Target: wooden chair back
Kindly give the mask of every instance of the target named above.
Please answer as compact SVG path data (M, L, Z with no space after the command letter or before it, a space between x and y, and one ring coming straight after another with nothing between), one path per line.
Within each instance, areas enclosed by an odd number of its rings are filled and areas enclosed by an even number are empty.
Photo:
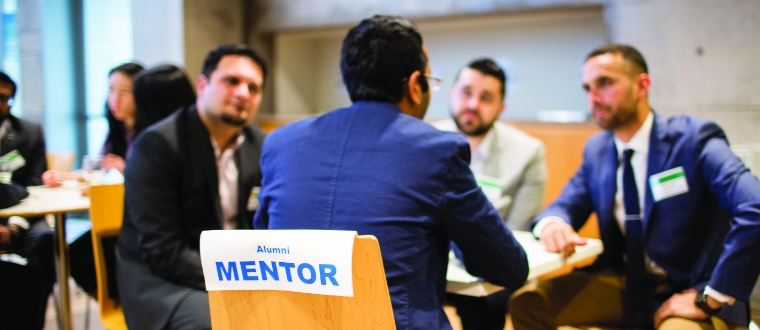
M115 184L113 185L95 185L90 188L90 197L91 201L90 214L92 225L92 238L96 270L98 289L97 293L101 319L104 326L108 329L127 329L121 305L118 299L111 298L108 291L116 288L109 288L108 274L106 262L107 258L104 252L103 238L118 236L122 225L124 196L124 184Z
M358 236L355 240L353 250L353 277L354 297L329 296L285 291L258 290L234 291L208 291L212 325L214 330L227 329L362 329L395 329L395 322L378 242L375 236Z

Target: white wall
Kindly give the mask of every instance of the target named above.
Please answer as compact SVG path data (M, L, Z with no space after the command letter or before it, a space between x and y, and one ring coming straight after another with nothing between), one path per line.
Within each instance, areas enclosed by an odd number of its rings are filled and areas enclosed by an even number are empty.
M183 0L131 0L133 52L135 60L149 68L159 64L168 63L183 67L185 59L184 52L184 31Z
M442 90L433 93L427 118L443 118L449 115L447 94L459 69L473 59L486 56L495 59L508 73L507 109L503 118L533 120L538 110L571 110L586 111L584 95L580 88L579 74L582 61L589 50L606 42L607 34L601 8L594 8L508 14L481 18L463 18L416 22L429 51L432 74L443 79ZM305 115L325 112L351 104L339 72L340 47L347 28L317 31L280 33L275 36L275 113L279 115Z

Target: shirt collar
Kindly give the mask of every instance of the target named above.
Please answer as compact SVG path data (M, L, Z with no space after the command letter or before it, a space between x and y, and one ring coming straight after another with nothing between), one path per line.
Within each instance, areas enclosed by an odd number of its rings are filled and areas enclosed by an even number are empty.
M489 156L491 148L494 138L494 132L495 130L493 125L488 131L475 152L480 157L484 158Z
M618 158L622 157L622 154L625 149L632 149L635 153L644 155L648 154L649 145L653 123L653 113L651 110L644 122L637 132L636 132L628 143L624 143L616 137L614 137L614 142L617 150Z
M234 152L241 146L245 139L245 135L243 134L239 134L236 140L230 145L228 149L232 150L232 152ZM213 149L214 149L215 157L217 160L221 157L222 151L213 137L211 137L210 136Z

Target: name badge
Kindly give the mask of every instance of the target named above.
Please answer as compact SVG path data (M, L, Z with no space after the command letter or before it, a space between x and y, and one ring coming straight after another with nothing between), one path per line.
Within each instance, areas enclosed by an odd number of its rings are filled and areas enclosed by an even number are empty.
M259 205L259 201L258 197L260 190L261 187L257 186L253 187L249 195L249 198L247 202L246 209L249 211L253 211L257 210Z
M684 172L683 167L680 166L675 168L658 173L650 176L649 181L654 200L658 202L664 199L685 193L689 191L687 181Z
M26 162L23 156L16 150L14 150L0 157L0 171L5 172L13 172L22 167L26 164Z

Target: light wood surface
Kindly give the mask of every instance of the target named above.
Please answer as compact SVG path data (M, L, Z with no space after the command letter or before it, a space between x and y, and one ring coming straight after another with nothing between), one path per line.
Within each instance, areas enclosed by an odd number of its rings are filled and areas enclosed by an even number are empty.
M19 204L5 209L0 209L0 217L20 216L23 217L33 217L42 216L48 214L55 214L86 211L90 208L90 198L82 196L80 188L73 188L61 187L53 188L41 186L27 187L30 195Z
M213 329L330 329L395 329L394 318L378 242L374 236L360 236L354 241L353 260L353 275L354 297L341 297L281 291L208 291Z
M90 219L92 223L92 239L98 289L97 294L101 321L107 330L127 330L122 308L118 300L110 298L108 291L114 289L109 287L107 270L102 238L118 236L122 224L124 200L124 184L115 185L95 185L90 188L91 205L90 210Z

